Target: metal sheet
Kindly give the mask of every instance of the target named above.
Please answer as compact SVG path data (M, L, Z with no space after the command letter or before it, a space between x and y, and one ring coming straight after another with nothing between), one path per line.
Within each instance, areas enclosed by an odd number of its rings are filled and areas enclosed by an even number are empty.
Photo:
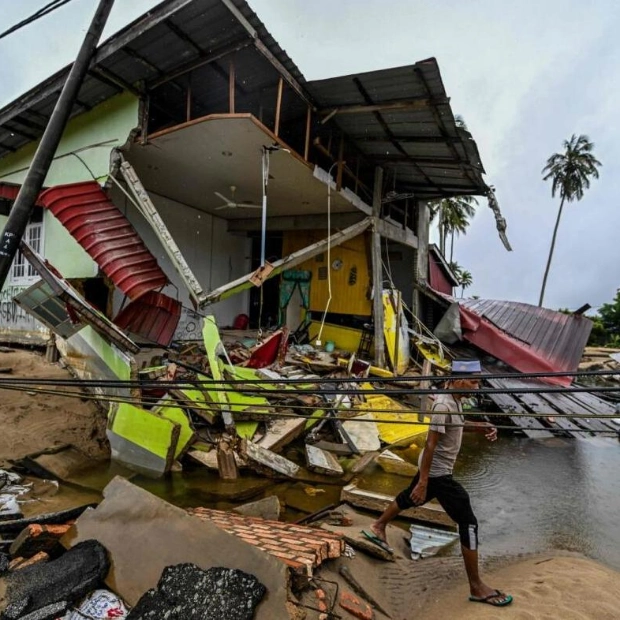
M461 308L487 321L515 341L515 347L526 349L534 356L547 364L550 370L559 371L571 371L577 369L592 327L592 322L586 317L579 315L569 315L519 302L506 301L465 299L458 302ZM499 346L495 348L491 342L493 350L483 349L505 361ZM512 365L523 372L533 371L534 368L519 367Z
M166 347L172 342L180 319L182 306L180 302L162 293L151 291L126 306L116 317L114 321L117 326L126 331L140 336L150 341Z
M410 532L411 536L410 541L411 555L414 560L430 557L435 555L442 549L456 542L460 538L458 533L414 524L410 526Z
M168 279L129 221L110 200L96 181L51 187L39 196L40 203L50 210L76 240L88 253L115 285L131 299L135 300L150 291L160 289L168 283Z

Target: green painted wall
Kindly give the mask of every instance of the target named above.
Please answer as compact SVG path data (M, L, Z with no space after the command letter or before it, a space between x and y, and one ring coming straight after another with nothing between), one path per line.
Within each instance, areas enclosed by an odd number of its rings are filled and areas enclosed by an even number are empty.
M50 186L92 180L93 175L104 180L109 171L110 154L113 147L124 145L132 130L139 125L139 100L131 94L122 94L103 103L92 110L73 119L68 124L45 182L45 186ZM97 275L97 265L50 212L45 212L43 227L43 255L67 278L82 278ZM11 283L9 278L0 294L0 340L11 341L45 341L47 330L18 308L12 299L15 294L29 285ZM38 143L30 143L17 152L0 159L0 182L21 184L26 176L27 170ZM8 218L0 215L0 231ZM71 153L77 151L84 163Z
M126 142L130 133L139 123L139 100L131 94L121 94L103 103L92 110L73 119L68 124L45 182L45 186L93 180L91 173L98 178L105 178L109 170L110 153L113 147L120 146ZM46 213L44 217L44 256L67 278L95 276L97 269L95 263L51 214ZM38 143L30 143L15 153L0 159L0 182L22 183ZM0 227L4 226L6 219L0 215ZM69 153L76 152L84 162Z

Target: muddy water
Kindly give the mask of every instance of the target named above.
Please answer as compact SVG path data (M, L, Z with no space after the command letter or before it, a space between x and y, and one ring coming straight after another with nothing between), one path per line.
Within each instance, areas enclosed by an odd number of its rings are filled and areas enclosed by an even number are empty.
M454 476L469 490L480 525L481 548L485 556L500 556L560 549L580 552L620 570L620 443L611 439L568 440L564 439L535 440L506 436L492 444L475 435L466 435ZM134 476L133 482L180 507L207 506L223 509L275 493L286 506L285 518L290 520L338 501L340 490L339 484L314 481L298 482L276 482L246 473L236 482L221 482L216 475L201 468L194 468L158 481ZM395 494L409 482L406 478L387 474L374 464L359 479L359 487ZM88 478L88 485L102 488L112 472L102 471ZM415 450L405 454L413 460Z

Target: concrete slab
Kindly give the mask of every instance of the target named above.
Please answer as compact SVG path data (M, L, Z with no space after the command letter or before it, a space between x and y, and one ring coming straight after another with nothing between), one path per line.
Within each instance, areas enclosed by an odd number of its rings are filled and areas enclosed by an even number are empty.
M116 478L104 489L104 499L97 509L88 511L79 518L74 527L61 541L68 549L84 540L95 539L105 546L113 564L106 580L107 585L133 607L147 590L156 586L165 567L182 563L192 563L203 569L214 567L236 568L253 575L267 587L267 594L257 609L256 619L286 618L287 582L288 572L284 564L253 546L209 523L196 518L120 478Z
M307 444L305 448L307 467L312 471L330 476L342 476L344 472L342 467L334 456L330 453L314 446Z

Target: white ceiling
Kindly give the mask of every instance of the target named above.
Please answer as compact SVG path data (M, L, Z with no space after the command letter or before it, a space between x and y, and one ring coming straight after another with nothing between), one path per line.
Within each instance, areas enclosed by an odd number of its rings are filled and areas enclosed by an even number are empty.
M262 147L274 145L273 135L265 131L251 117L208 118L192 124L160 133L146 144L132 143L126 155L147 190L154 193L226 219L258 218L262 212L258 209L244 208L215 209L224 203L214 192L230 197L232 185L236 187L234 198L237 203L248 202L258 205L262 203L261 168ZM277 216L327 213L327 185L313 175L313 168L296 155L283 151L275 151L270 154L270 176L268 188L268 216ZM332 190L331 207L333 212L360 212L344 196Z

